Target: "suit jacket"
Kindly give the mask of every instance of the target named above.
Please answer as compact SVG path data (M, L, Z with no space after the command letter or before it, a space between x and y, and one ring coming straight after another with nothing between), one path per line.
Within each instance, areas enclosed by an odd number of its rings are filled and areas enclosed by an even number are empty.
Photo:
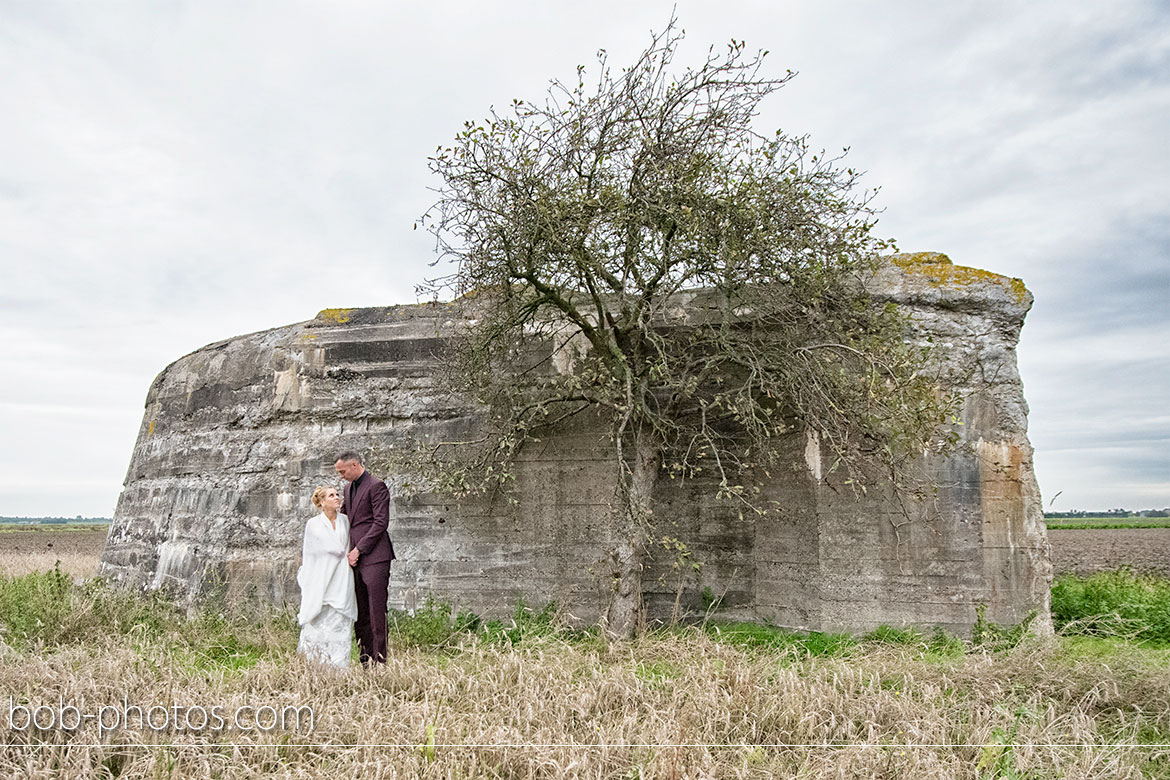
M346 486L341 511L348 516L350 525L350 549L358 548L359 552L358 567L379 564L387 564L396 557L388 533L388 525L395 512L394 502L385 483L367 471L366 476L361 479L355 495L352 483Z

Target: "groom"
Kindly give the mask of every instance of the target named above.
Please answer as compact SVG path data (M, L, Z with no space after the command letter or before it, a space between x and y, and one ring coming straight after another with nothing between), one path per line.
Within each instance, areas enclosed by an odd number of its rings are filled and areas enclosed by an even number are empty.
M358 455L350 450L340 454L335 463L336 472L350 484L345 488L341 511L348 516L350 525L350 549L348 560L353 569L357 606L355 630L360 646L361 664L384 663L386 657L387 596L391 562L395 557L387 529L394 505L386 484L365 470Z

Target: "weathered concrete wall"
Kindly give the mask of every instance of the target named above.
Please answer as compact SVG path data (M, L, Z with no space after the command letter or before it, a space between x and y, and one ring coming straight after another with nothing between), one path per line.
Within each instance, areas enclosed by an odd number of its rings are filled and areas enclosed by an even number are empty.
M814 438L804 434L790 436L791 465L765 487L783 509L758 519L714 501L701 479L681 486L664 479L656 496L657 535L682 539L702 566L701 578L679 578L664 547L656 547L644 579L651 617L669 617L677 600L685 611L702 611L702 589L709 586L733 614L813 629L863 629L886 623L970 629L978 604L988 604L988 618L1013 623L1034 609L1047 616L1048 549L1026 431L1026 409L1013 351L1032 298L1019 281L954 266L941 254L900 255L870 286L876 298L894 300L912 311L921 333L946 346L945 377L967 396L962 429L967 450L934 467L942 476L938 500L913 509L911 523L875 490L862 500L831 480ZM434 350L454 326L450 305L425 305L323 312L314 320L210 345L167 366L150 388L143 422L103 557L102 573L134 587L170 587L191 602L222 596L236 602L295 603L301 534L315 485L338 484L331 461L338 448L386 449L411 434L457 435L472 423L476 410L455 404L434 383ZM590 568L601 558L614 476L608 449L597 432L584 423L526 449L517 470L517 503L485 500L458 505L428 494L400 503L392 534L399 556L391 576L391 605L411 609L431 593L483 614L507 613L519 596L536 605L553 598L583 621L597 618L606 597Z

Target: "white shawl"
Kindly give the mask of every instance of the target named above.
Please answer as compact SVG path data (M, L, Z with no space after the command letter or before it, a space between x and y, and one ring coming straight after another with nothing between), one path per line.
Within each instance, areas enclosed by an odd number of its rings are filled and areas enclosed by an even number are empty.
M320 612L324 605L333 606L352 620L356 620L357 610L353 574L347 559L349 548L349 521L345 514L337 514L336 530L323 513L310 519L305 526L302 562L297 574L297 580L301 590L301 603L297 622L303 626L312 621Z

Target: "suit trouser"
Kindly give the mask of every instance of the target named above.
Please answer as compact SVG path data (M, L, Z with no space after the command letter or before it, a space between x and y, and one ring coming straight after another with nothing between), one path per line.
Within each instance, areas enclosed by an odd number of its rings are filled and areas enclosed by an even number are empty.
M357 619L355 623L355 633L359 641L361 662L366 665L372 660L376 663L385 663L386 653L387 606L390 561L356 566L354 580L357 605Z

